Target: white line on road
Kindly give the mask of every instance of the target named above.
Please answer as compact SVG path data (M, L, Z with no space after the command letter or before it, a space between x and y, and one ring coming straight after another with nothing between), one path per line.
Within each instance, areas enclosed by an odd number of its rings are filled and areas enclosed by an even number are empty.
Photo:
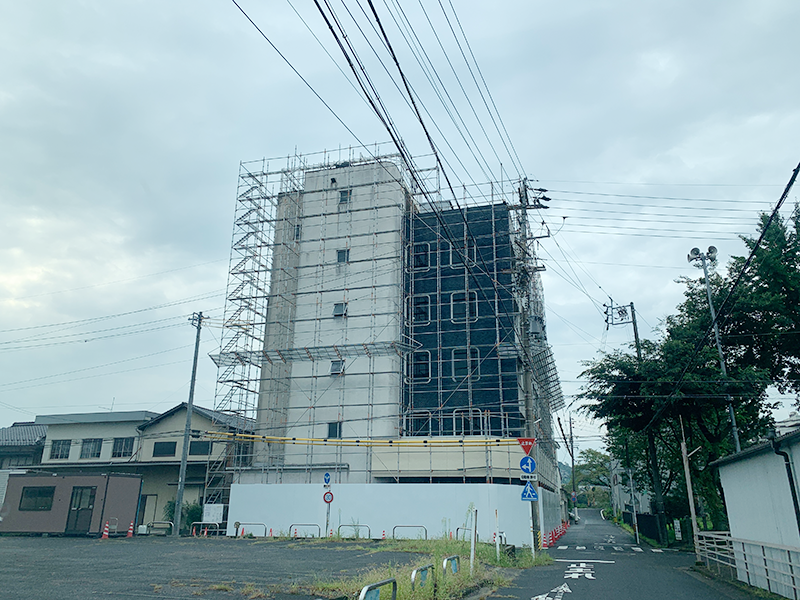
M554 559L555 562L564 562L573 563L577 561L579 562L590 563L611 564L615 564L615 561L599 560L588 560L581 558L579 559Z
M643 552L643 550L639 547L634 546L633 548L632 546L632 550L636 552Z
M560 546L558 546L557 550L564 550L568 549L568 546L564 545Z
M587 548L584 546L576 546L575 550L584 550Z
M655 549L651 549L652 552L659 553L663 553L663 550L661 549L657 549L653 548Z

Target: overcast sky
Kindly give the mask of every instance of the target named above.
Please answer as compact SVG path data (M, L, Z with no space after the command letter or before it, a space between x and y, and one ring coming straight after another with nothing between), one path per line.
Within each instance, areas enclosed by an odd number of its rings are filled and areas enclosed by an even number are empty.
M386 141L389 136L351 84L353 78L320 14L311 2L243 0L240 5L329 107L330 111L230 1L66 1L2 2L0 21L0 427L46 414L110 410L165 410L188 398L194 331L187 320L194 310L222 318L239 161ZM716 244L723 264L745 250L737 236L754 234L759 212L772 209L800 156L800 81L796 75L800 5L792 0L510 2L453 1L466 37L492 95L480 95L438 1L424 0L427 18L416 0L380 0L375 5L455 185L526 175L548 191L551 208L531 217L552 235L540 241L549 335L568 399L580 388L581 362L631 342L631 326L605 328L602 303L636 304L642 337L652 337L683 296L677 277L698 274L685 260L688 249ZM412 154L430 154L422 130L399 93L397 73L356 1L346 3L389 71L391 79L339 0L330 0ZM402 36L419 39L464 123L456 129ZM207 355L217 349L220 329L203 329L196 403L213 408L216 370ZM573 412L578 449L599 446L599 427ZM511 140L503 143L486 108L494 101ZM398 1L411 27L397 28ZM449 0L442 0L456 32Z

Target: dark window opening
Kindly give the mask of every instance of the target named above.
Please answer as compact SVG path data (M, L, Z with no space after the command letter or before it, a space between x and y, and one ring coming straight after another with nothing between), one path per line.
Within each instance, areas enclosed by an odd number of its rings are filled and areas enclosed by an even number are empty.
M457 348L452 350L452 378L458 380L462 380L468 377L473 381L479 379L480 375L480 365L478 348L470 347L469 349L465 348Z
M301 238L301 224L296 224L294 230L294 240L298 242Z
M409 376L412 381L417 382L425 382L430 380L431 376L431 359L429 351L419 351L412 354L410 362L410 371Z
M189 455L208 456L211 452L211 441L190 441L189 450Z
M40 487L23 487L19 507L19 511L50 511L52 507L55 489L55 486Z
M328 434L327 438L342 438L342 422L338 421L339 422L334 422L328 423Z
M333 317L343 317L347 315L347 302L339 302L334 304L333 311Z
M412 265L413 269L427 269L430 265L430 251L428 243L413 244Z
M428 295L419 295L417 296L412 296L411 300L412 308L411 316L412 324L417 325L423 325L430 322L430 299Z
M337 262L340 263L345 263L349 262L349 249L339 249L341 250L337 250Z
M330 375L340 375L344 373L345 361L343 360L333 360L331 362Z
M341 190L339 193L339 204L346 204L350 202L352 195L352 190L349 189L345 190Z
M175 456L176 452L176 446L177 442L155 442L153 446L153 457L171 457Z
M478 313L478 309L477 292L471 291L469 292L454 292L451 296L451 319L455 322L462 322L471 321L477 319Z

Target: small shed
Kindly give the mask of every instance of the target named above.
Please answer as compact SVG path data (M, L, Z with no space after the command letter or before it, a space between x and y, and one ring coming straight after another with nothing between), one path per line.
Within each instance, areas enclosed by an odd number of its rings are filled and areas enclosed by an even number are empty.
M107 522L111 533L126 533L129 527L136 519L143 477L132 474L86 474L64 475L40 474L13 474L9 476L4 503L0 509L0 533L27 533L77 535L101 535Z
M800 516L796 512L789 476L791 471L794 487L794 495L798 495L796 475L800 466L800 430L776 438L775 445L781 454L777 454L771 442L762 443L716 461L711 465L719 469L728 514L731 537L756 541L763 544L800 548Z

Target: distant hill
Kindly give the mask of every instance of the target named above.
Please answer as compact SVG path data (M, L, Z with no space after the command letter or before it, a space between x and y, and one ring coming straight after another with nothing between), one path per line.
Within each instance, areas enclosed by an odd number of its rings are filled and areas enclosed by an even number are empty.
M558 460L558 466L561 478L561 483L564 484L570 481L571 477L571 466Z

